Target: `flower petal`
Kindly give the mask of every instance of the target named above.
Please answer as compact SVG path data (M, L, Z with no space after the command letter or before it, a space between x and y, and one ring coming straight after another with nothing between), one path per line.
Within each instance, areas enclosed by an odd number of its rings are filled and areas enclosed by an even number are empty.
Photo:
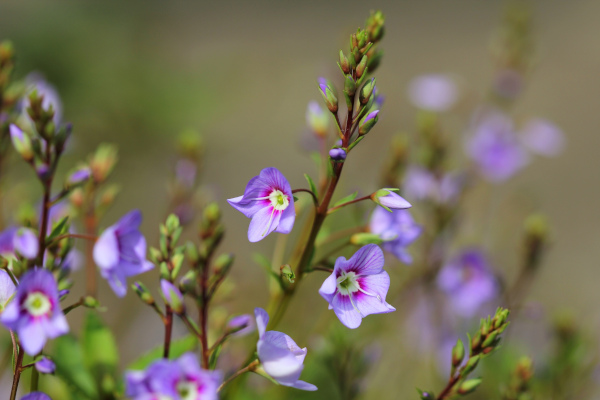
M25 352L30 355L35 355L41 351L46 341L46 333L44 330L40 321L35 321L33 320L28 323L21 326L18 331L19 339Z
M335 294L337 286L336 285L336 278L335 273L332 273L323 283L319 290L319 294L329 303L331 303Z
M259 337L262 338L266 332L266 328L268 324L269 320L269 316L267 312L263 309L261 308L255 308L255 315L257 328L259 333Z
M282 213L269 206L262 209L253 216L249 226L248 235L249 242L257 242L265 238L269 234L275 230L279 222Z
M270 168L266 168L261 171L259 176L262 181L266 183L269 187L274 188L280 190L291 197L291 187L289 183L283 174L275 168L271 167Z
M283 212L276 230L276 232L286 234L290 233L293 227L295 220L296 215L294 203L293 196L290 199L290 203L288 206Z
M119 245L114 226L104 231L93 247L93 256L94 260L101 269L110 269L117 265L119 261Z
M342 324L351 329L359 327L362 321L362 317L358 311L353 307L349 296L338 293L334 296L332 303L332 307L336 315L339 319Z
M142 220L142 216L140 211L136 209L131 211L123 216L116 224L116 229L119 233L121 235L125 234L129 232L138 230L141 224Z
M382 271L384 263L384 258L382 250L376 244L368 244L359 249L347 262L347 266L358 275L367 275L380 273Z
M298 389L308 391L316 391L318 388L314 385L301 380L297 380L293 385L290 386Z

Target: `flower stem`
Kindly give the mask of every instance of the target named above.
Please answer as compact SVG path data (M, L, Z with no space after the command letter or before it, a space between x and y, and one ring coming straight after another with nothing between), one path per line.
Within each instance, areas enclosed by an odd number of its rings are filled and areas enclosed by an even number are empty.
M362 201L370 199L372 197L369 195L367 196L366 196L349 201L338 205L331 208L327 211L327 214L330 214L341 208L346 206L352 204Z
M308 189L299 188L301 189L296 189L292 190L292 193L304 192L308 193L312 196L313 200L313 203L316 205L314 206L318 206L318 199L315 193Z
M164 343L163 354L163 358L167 359L169 358L171 339L172 335L173 313L171 308L168 304L166 307L166 314L164 322L165 330Z
M15 400L16 398L19 382L22 370L22 365L24 354L23 348L20 346L18 351L13 379L12 385L11 389L10 400Z
M260 364L259 360L254 360L249 364L245 367L237 371L218 387L217 392L219 392L228 384L236 378L241 375L247 372L251 372L255 370L258 366Z

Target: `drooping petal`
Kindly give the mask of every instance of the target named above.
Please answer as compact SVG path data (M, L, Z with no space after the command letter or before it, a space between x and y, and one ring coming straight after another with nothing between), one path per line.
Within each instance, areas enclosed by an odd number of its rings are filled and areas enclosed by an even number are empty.
M301 380L297 380L293 385L290 386L298 389L308 391L315 391L319 389L314 385Z
M265 340L259 340L257 347L257 352L264 369L272 378L285 385L291 385L297 381L303 369L303 364L295 357L293 353L285 349L275 345Z
M357 275L367 275L380 273L382 271L384 263L384 258L382 250L376 244L369 244L359 249L348 261L347 264L350 268L350 270L355 271Z
M358 310L352 305L352 301L348 295L342 295L341 293L337 293L334 297L332 301L332 307L336 315L343 324L350 329L354 329L360 326L362 321L362 317Z
M40 321L32 321L19 327L18 333L20 341L25 352L29 355L35 355L41 351L46 341L46 334Z
M271 207L265 207L259 211L253 216L249 226L248 235L249 242L257 242L263 239L277 228L282 213Z
M252 218L253 215L265 207L263 202L258 201L254 200L250 200L244 199L244 196L238 196L240 197L232 198L227 200L230 205L243 214L248 218Z
M127 290L127 286L126 277L122 270L118 268L114 268L109 270L101 270L101 274L103 278L107 280L111 288L118 297L124 297Z

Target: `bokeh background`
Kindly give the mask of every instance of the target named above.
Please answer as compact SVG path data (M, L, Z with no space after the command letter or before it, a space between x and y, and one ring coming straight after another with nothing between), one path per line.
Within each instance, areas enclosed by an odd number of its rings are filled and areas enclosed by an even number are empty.
M303 172L314 173L314 167L302 145L307 101L320 99L315 83L318 76L337 78L337 51L347 48L347 36L363 23L371 9L381 9L386 15L385 59L376 74L378 87L387 99L378 125L348 161L339 195L357 188L367 193L374 189L393 134L414 130L415 111L406 98L407 83L422 73L450 73L460 77L463 101L472 103L485 94L494 71L489 52L490 39L500 23L505 3L501 1L383 1L363 2L201 1L109 0L100 2L5 0L0 3L0 39L12 39L17 52L17 77L23 77L32 70L40 72L59 90L64 106L64 118L75 125L72 150L62 164L66 167L83 158L103 141L118 144L120 160L112 180L122 185L122 195L102 223L106 227L131 208L141 208L144 218L142 229L151 244L156 243L158 223L166 216L166 183L172 174L176 134L187 128L201 132L207 150L202 173L205 196L221 203L228 232L221 250L237 253L230 292L224 300L224 309L240 314L267 303L268 291L263 271L252 261L251 254L258 251L269 254L276 239L272 236L253 246L246 241L247 220L227 206L224 199L240 195L247 181L264 167L275 166L283 172L294 187L305 187ZM592 335L599 331L600 229L600 158L597 154L600 147L598 96L600 92L600 48L598 20L600 3L592 0L543 0L530 2L535 15L536 66L515 112L549 118L564 130L568 147L559 158L538 160L502 188L483 187L475 194L465 240L476 241L481 234L490 197L498 197L491 240L496 268L512 271L518 257L519 231L523 217L531 211L543 211L553 223L553 244L528 298L540 310L540 317L513 335L525 353L543 351L544 316L565 308ZM378 360L364 382L365 399L414 398L414 387L440 384L435 358L410 352L410 339L398 328L402 313L366 318L362 334L347 332L350 339L379 345ZM103 315L118 337L123 366L162 340L162 326L132 293L119 302L102 281L100 300L111 310ZM281 327L302 345L318 347L320 331L338 322L315 291L325 276L309 276ZM31 172L15 160L3 190L15 189L35 200L40 195L37 186L25 182ZM466 117L458 112L446 125L461 141ZM291 398L310 398L298 391L268 388L266 394ZM311 373L308 366L306 380L327 385L326 372ZM381 318L393 319L384 332L373 332ZM407 267L391 263L392 274L402 275ZM4 393L9 378L3 377L0 392ZM258 377L250 380L261 389L264 385ZM319 396L336 395L325 388Z

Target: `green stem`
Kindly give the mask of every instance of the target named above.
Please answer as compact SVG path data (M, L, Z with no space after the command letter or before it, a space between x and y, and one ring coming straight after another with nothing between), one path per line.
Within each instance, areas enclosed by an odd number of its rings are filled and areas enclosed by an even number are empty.
M371 195L367 195L369 196L366 196L359 198L340 204L329 209L327 212L328 215L334 212L339 209L348 205L356 203L362 201L367 200L371 198Z
M247 372L251 372L255 370L258 366L260 364L259 360L255 360L250 363L250 364L243 368L237 371L218 387L217 392L219 392L228 384L236 378L241 375Z

